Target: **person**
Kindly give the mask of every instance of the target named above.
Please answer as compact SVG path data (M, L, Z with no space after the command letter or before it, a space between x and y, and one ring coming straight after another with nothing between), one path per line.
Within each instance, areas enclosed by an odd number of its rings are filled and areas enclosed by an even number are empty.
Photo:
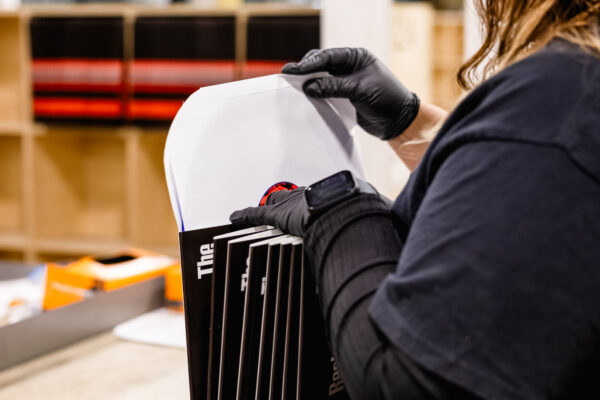
M478 2L486 30L483 46L460 70L458 82L472 89L477 67L485 64L488 78L473 89L448 117L435 106L423 103L394 78L384 65L364 49L345 48L310 51L300 62L286 65L282 72L295 75L327 70L331 75L307 81L303 88L308 96L349 98L356 109L359 124L368 132L388 142L413 170L408 183L390 208L375 191L353 189L322 204L318 213L312 213L311 194L305 188L271 194L266 206L235 211L230 218L235 225L270 224L304 238L306 256L316 283L330 345L339 365L348 392L353 399L564 399L600 398L600 385L596 385L600 363L600 6L599 0L489 0ZM331 178L309 188L336 187ZM445 119L434 139L428 132Z

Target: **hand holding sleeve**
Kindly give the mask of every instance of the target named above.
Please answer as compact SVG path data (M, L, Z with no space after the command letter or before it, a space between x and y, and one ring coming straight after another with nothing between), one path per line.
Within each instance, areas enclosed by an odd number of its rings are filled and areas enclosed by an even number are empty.
M282 73L298 75L324 71L329 73L333 76L312 79L307 81L304 86L304 90L307 95L320 98L335 97L349 99L356 109L358 123L366 131L382 140L389 140L398 136L411 124L418 114L420 106L419 98L408 90L402 84L382 62L365 49L359 48L335 48L322 50L310 50L299 63L289 63L283 67Z
M299 236L303 236L309 219L309 215L304 194L304 186L291 191L284 190L275 192L268 197L265 206L259 207L251 207L233 212L230 217L232 224L239 226L247 226L270 225L275 227L287 233Z
M261 207L251 207L233 212L230 216L231 223L238 226L247 226L270 225L275 227L287 233L295 235L300 237L304 237L306 232L309 227L321 214L311 215L305 196L305 187L301 187L291 191L285 190L274 192L268 197L265 205ZM367 193L360 192L354 197L345 200L336 206L336 208L344 208L344 204L349 203L351 199L372 198L377 204L377 208L382 208L389 212L389 205L375 189L366 182L359 180L359 187L364 187L368 185L370 189Z

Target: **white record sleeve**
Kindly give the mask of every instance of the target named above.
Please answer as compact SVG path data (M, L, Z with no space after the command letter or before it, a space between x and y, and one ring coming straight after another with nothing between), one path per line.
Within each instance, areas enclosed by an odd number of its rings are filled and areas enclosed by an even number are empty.
M307 97L302 90L302 84L311 77L328 75L321 73L306 76L274 75L202 88L191 95L181 108L172 123L166 143L164 156L165 170L171 201L180 232L225 224L234 210L257 205L265 191L274 184L283 181L303 187L346 168L362 179L363 175L358 149L351 131L356 124L356 113L349 101L340 99L315 99Z

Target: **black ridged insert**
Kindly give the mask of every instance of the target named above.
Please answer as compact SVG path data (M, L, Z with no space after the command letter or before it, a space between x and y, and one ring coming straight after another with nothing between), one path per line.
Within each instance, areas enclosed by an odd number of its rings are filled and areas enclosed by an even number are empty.
M195 60L199 59L218 60L233 60L235 56L235 17L144 17L136 19L135 30L135 59L174 59Z
M259 17L250 17L248 21L247 34L247 60L299 60L307 51L320 47L320 25L318 16L291 16L287 17L271 16L263 16Z

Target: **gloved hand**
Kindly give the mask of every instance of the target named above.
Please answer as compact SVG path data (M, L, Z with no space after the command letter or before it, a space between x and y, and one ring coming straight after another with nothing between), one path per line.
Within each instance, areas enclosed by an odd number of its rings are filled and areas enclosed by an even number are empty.
M265 205L260 207L251 207L233 212L230 217L232 224L238 226L247 226L270 225L282 230L283 232L302 237L308 227L310 216L304 194L305 187L300 187L293 190L283 190L272 193L268 198Z
M285 232L303 238L308 228L323 214L323 211L311 214L305 196L305 187L300 187L293 190L282 190L274 192L267 198L264 206L254 207L250 207L233 212L230 216L230 220L233 225L241 227L264 225L271 225ZM389 210L391 206L391 202L379 193L368 183L357 178L355 178L359 187L359 193L352 197L341 200L341 202L334 207L351 202L353 199L369 197L375 197L383 208Z
M383 63L365 49L359 48L334 48L322 50L312 50L305 55L299 63L287 63L282 69L282 73L298 75L324 71L328 72L334 76L311 79L305 82L303 89L307 95L320 98L331 97L348 98L356 109L358 122L361 127L371 134L383 140L390 140L400 135L413 121L419 112L420 102L418 96L406 89Z

